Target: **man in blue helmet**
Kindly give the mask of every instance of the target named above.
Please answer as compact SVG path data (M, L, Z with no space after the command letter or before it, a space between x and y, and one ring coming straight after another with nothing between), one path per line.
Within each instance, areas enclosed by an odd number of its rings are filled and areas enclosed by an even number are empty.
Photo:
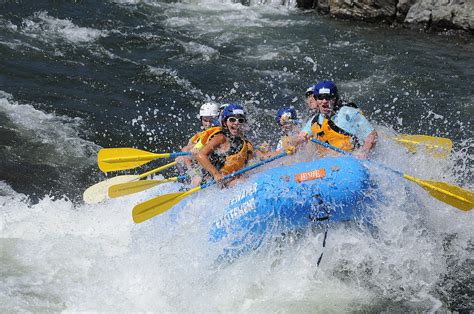
M314 86L313 97L315 98L319 112L316 114L307 122L299 136L301 141L307 140L313 137L334 146L349 152L354 152L353 155L364 160L375 146L377 138L377 133L371 124L354 104L342 102L339 98L337 87L335 83L331 81L323 81ZM318 145L318 149L322 154L327 154L327 149Z

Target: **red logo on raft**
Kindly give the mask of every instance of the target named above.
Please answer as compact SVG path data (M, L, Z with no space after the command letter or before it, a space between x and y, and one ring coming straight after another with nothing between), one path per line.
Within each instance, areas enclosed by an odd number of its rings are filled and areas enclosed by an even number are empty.
M321 169L314 170L307 172L299 173L295 175L295 178L296 182L301 183L301 182L313 180L323 178L327 175L326 174L325 168L321 168Z

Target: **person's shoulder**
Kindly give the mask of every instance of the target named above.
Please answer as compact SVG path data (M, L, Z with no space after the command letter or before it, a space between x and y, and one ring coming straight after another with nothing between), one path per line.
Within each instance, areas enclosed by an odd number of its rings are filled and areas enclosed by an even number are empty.
M360 109L358 108L347 106L343 106L338 110L337 115L339 118L344 117L344 119L349 121L361 117L363 117L363 115Z
M225 139L227 138L226 134L222 131L218 131L220 132L216 132L213 137L214 138L221 138Z
M209 142L219 142L221 143L227 141L227 138L223 132L216 132L209 140Z
M342 114L349 114L354 115L360 113L360 112L359 108L350 106L343 105L339 110L339 113Z

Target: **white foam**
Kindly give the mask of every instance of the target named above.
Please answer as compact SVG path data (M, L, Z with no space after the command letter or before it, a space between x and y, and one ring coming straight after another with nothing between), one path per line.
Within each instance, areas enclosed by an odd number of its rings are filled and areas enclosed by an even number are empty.
M80 27L76 25L69 19L61 19L50 16L47 11L40 11L35 13L30 19L24 19L21 28L21 32L25 35L42 40L48 41L62 39L77 44L91 42L103 37L107 36L107 32L87 27Z
M25 196L16 193L4 185L0 194L0 232L5 253L1 258L9 275L1 279L0 296L8 296L7 308L22 310L91 311L99 310L140 311L253 312L286 310L322 312L374 308L374 303L396 298L417 309L444 309L435 293L439 281L447 271L446 256L442 254L445 235L456 234L449 250L461 263L469 258L468 245L472 238L472 212L465 213L438 202L407 181L375 168L370 169L386 199L375 208L375 229L368 229L363 226L340 226L329 229L327 244L320 267L315 267L321 248L321 233L309 233L302 239L295 239L281 246L274 245L253 253L230 265L215 268L213 263L220 249L208 243L207 234L211 223L221 217L224 205L239 192L235 190L222 190L212 187L190 196L165 213L139 225L132 224L130 212L134 205L160 194L177 192L179 184L165 184L141 193L95 205L76 205L65 199L46 198L31 206ZM433 167L435 160L426 155L412 156L401 147L383 142L377 148L376 159L392 167L408 171L409 164L431 164L410 170L415 176L439 176L446 161L440 161ZM391 134L392 130L380 128L381 139Z
M184 78L179 75L177 70L165 67L157 67L149 66L147 67L151 74L156 76L164 80L171 79L175 84L179 85L184 89L190 90L193 93L202 95L202 91L201 91L194 87L190 81Z
M219 52L215 49L211 47L192 41L188 42L178 41L184 48L187 54L200 57L201 60L205 61L209 61L212 59L218 59L219 57Z
M80 137L79 131L83 122L81 118L71 118L43 112L28 104L19 104L10 94L0 91L0 109L15 126L15 131L19 133L19 136L34 143L40 143L49 149L42 150L42 155L29 156L25 155L29 160L30 163L44 163L65 164L76 163L78 158L94 160L95 153L99 148L97 145Z
M75 204L68 200L46 197L36 204L30 204L26 196L16 193L6 184L0 184L0 227L1 245L0 307L16 311L123 311L184 312L335 312L376 311L378 302L380 311L387 311L386 304L396 300L395 304L411 305L420 311L447 311L446 306L440 304L438 289L441 281L447 276L449 258L461 265L472 257L472 212L462 212L436 200L416 185L371 165L370 170L385 198L384 203L376 205L375 230L355 225L334 227L329 230L327 245L320 267L316 267L320 245L320 234L311 234L280 247L272 246L266 250L254 252L231 265L215 268L213 262L219 250L208 243L207 234L210 224L220 216L222 208L235 191L210 188L189 197L165 213L139 225L131 223L131 208L136 204L160 194L176 192L179 186L172 184L162 185L143 193L95 205ZM224 33L216 36L218 46L244 37L249 29L273 22L262 18L262 13L272 8L248 8L238 4L200 3L193 5L179 3L170 5L146 1L152 5L163 6L171 16L166 22L168 27L186 28L194 23L197 30L206 29L202 34ZM7 97L0 98L0 108L22 133L54 145L56 152L66 145L68 154L87 155L91 144L80 139L76 131L82 121L44 113L29 105L21 105ZM418 177L456 183L460 173L469 171L469 162L473 158L466 150L454 152L447 160L434 159L424 152L413 155L391 141L394 130L377 126L380 136L374 160ZM381 71L363 81L346 81L340 85L354 96L367 94L364 86L387 85L391 78L391 74ZM163 67L149 67L150 74L201 94L188 79L174 69ZM37 34L39 25L44 25L51 38L65 38L65 34L48 25L58 23L69 29L76 26L52 19L47 13L31 30L31 36ZM172 17L173 7L177 12L185 9L195 14L206 10L217 12L217 17ZM216 56L209 45L188 46L188 54L200 56ZM290 79L296 74L279 69L260 72L273 77ZM258 56L269 59L279 58L264 46ZM230 34L224 30L242 24L242 31ZM316 71L317 59L308 57L304 59ZM467 141L461 145L472 150L473 141ZM144 1L124 0L119 3L136 4ZM259 111L258 100L254 100L252 110ZM312 154L294 157L300 160L308 159ZM146 128L137 117L137 127ZM258 170L277 165L272 163ZM213 25L212 18L221 19Z

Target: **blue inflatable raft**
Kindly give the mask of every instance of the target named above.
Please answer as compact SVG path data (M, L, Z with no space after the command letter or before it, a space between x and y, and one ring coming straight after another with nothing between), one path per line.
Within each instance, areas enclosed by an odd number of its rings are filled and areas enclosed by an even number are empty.
M364 208L361 204L370 185L368 173L359 160L351 157L336 157L323 159L276 168L251 176L243 189L236 198L230 201L224 212L222 218L212 224L210 232L210 241L216 243L223 243L225 248L223 257L227 259L235 258L246 252L258 248L266 237L291 231L307 229L311 225L320 221L338 222L351 220L364 215Z

